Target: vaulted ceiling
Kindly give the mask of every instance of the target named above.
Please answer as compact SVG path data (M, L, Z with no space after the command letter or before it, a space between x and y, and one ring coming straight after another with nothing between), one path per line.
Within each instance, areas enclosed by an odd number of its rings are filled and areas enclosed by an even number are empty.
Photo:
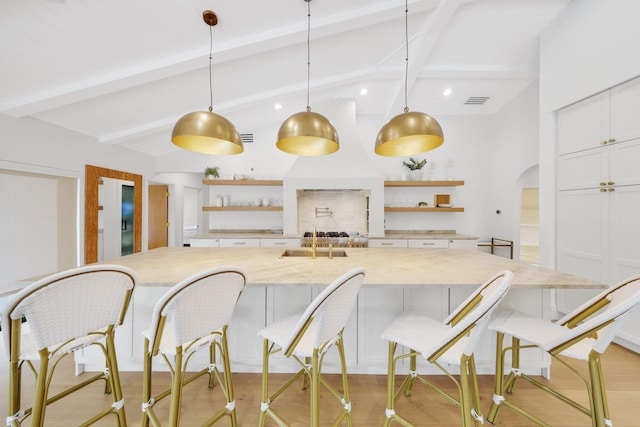
M210 29L201 18L205 8L215 11L220 22L213 29L213 110L231 120L242 134L283 121L286 117L305 108L307 85L307 2L303 0L7 0L0 3L0 113L12 117L32 117L94 137L102 144L118 144L156 157L179 149L169 142L174 121L188 112L208 109ZM407 75L409 109L437 116L452 114L494 114L538 78L538 35L569 4L571 0L410 0L408 11L409 63L405 73L405 0L313 0L311 6L310 75L310 104L341 98L356 99L357 113L379 115L381 122L402 111L405 104L405 79ZM453 90L449 97L442 94L446 88Z

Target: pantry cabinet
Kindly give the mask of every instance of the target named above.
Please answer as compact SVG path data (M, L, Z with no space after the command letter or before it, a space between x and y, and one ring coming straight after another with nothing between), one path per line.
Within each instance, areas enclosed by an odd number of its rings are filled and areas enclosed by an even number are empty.
M557 116L558 144L557 173L557 268L561 271L611 284L640 273L640 228L637 217L640 205L640 125L637 118L640 113L640 79L636 79L559 111ZM630 348L640 352L640 310L636 310L620 332L618 337L620 342ZM560 312L569 312L596 293L592 291L564 290L558 291L557 302Z

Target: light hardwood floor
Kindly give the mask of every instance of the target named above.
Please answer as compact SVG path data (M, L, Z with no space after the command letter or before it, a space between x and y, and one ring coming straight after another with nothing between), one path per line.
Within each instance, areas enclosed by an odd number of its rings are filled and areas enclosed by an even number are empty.
M610 408L615 427L636 427L640 425L638 410L640 403L640 356L613 344L604 355L603 360ZM349 382L353 411L353 422L356 427L381 426L384 418L386 377L382 375L350 375ZM459 417L457 408L423 386L415 386L413 397L400 399L396 412L410 419L418 426L459 427ZM540 414L553 426L564 427L591 426L589 418L521 382L517 385L513 398ZM90 410L109 403L109 397L102 397L100 384L81 397L70 397L51 406L47 411L47 426L72 426L83 420ZM259 415L261 382L260 374L234 374L234 382L239 426L256 426ZM219 407L222 400L218 390L208 390L203 378L187 387L183 405L184 413L181 426L198 426L211 410L211 406ZM293 426L308 426L308 392L295 387L284 394L274 404ZM125 397L125 406L130 426L139 426L141 417L140 407L142 374L138 372L123 372L122 379ZM559 364L554 364L552 368L551 384L578 399L585 401L584 384ZM531 423L503 407L498 416L496 425L514 427L531 426ZM323 395L321 399L321 415L324 425L328 425L330 416L340 410L333 396ZM489 408L493 391L493 376L488 375L480 377L483 408L485 415ZM0 371L1 400L0 405L0 417L5 417L7 410L7 365L4 359ZM73 382L79 380L73 373L73 366L70 360L64 362L55 380L57 384ZM154 378L157 386L168 385L168 374L158 373ZM448 378L439 376L435 380L454 391L454 387ZM97 424L101 426L116 426L115 419L110 417ZM32 379L25 376L25 389L29 394L32 390ZM158 415L164 416L166 405L162 404L155 405ZM276 381L283 379L284 375L273 375ZM228 425L228 421L223 421L218 425ZM331 376L332 382L338 378Z

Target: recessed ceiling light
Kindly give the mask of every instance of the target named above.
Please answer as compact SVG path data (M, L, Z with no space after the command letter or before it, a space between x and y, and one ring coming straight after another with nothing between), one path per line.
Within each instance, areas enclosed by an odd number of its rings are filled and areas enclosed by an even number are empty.
M448 88L444 90L443 95L446 96L450 96L452 93L452 89Z
M368 89L367 88L363 88L360 90L360 94L363 95L367 95L368 91Z
M278 110L282 108L282 105L278 103L276 103L275 105L274 103L274 107L277 111Z

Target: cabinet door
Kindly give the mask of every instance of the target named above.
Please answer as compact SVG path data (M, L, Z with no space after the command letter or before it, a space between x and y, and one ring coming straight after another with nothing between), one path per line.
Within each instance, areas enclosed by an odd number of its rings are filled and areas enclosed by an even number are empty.
M610 201L610 216L611 220L610 233L610 254L611 261L610 284L614 284L631 277L640 274L640 225L638 219L638 213L640 209L640 185L633 186L614 187L612 191L608 192ZM640 308L636 307L623 324L617 335L624 340L623 345L640 353Z
M301 314L311 302L313 298L313 289L308 286L300 285L302 286L288 286L267 288L267 293L266 324L268 325L276 321L279 321L295 314ZM286 358L282 353L278 353L270 362L270 370L286 372L295 368L295 362ZM256 337L260 350L262 347L262 338Z
M611 128L610 137L617 142L624 141L640 137L640 121L637 119L640 114L640 77L616 87L611 90Z
M603 141L608 141L609 137L609 116L610 96L608 91L607 91L570 106L559 111L557 115L557 138L559 146L558 154L565 154L596 147L600 145Z
M588 189L584 190L560 191L558 201L558 216L557 221L558 233L557 266L559 271L602 282L607 282L608 275L609 209L609 192L598 189ZM558 290L558 309L565 313L573 309L592 296L595 292L576 290L566 291Z
M640 184L640 138L622 143L611 144L607 147L610 153L610 166L609 181L613 183L616 187L630 185L636 185Z
M228 342L232 369L241 372L260 372L262 364L262 342L256 333L266 325L267 309L266 299L267 289L262 287L246 287L238 301L233 313L228 330Z
M403 312L403 288L387 287L381 287L361 288L358 297L357 313L358 317L358 365L359 373L366 373L367 368L372 373L384 372L388 358L388 342L381 339L381 334L395 318Z
M602 187L606 186L609 179L609 146L604 146L598 148L565 155L558 158L558 188L561 190L569 190Z
M640 210L640 185L636 186L616 187L612 188L608 193L610 199L611 209L610 243L611 264L610 285L632 276L640 274L640 225L637 214Z

